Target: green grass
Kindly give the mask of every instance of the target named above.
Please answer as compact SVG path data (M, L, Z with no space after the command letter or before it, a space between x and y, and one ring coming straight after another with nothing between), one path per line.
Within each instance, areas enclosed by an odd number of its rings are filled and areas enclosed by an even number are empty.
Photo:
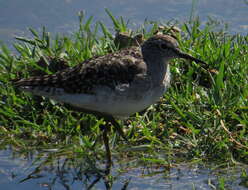
M112 150L115 158L120 161L127 160L137 160L141 163L170 166L178 162L223 162L227 164L239 162L248 163L248 127L248 36L235 35L229 34L222 30L215 30L215 23L212 21L203 26L196 17L189 22L179 25L182 31L176 34L182 50L207 62L210 69L214 71L209 73L202 69L199 65L183 60L176 60L172 62L171 70L173 79L170 88L159 103L150 107L144 112L131 117L126 121L120 121L129 140L130 144L124 143L117 134L111 131L110 135ZM75 65L94 56L108 54L106 53L119 50L114 44L113 35L105 25L100 22L92 23L92 17L87 18L80 12L79 19L79 28L72 37L56 35L53 39L44 27L42 33L29 29L34 38L29 39L22 37L16 37L20 41L13 44L18 53L11 52L5 45L1 45L0 54L0 147L2 149L9 145L20 151L29 151L35 149L58 148L60 153L69 157L76 153L86 155L95 160L94 154L98 155L96 159L104 160L104 149L100 140L101 131L98 126L104 121L96 119L93 115L74 112L51 100L25 93L13 87L11 80L17 78L28 77L35 72L50 73L54 72L49 66L42 67L36 63L42 57L46 60L47 55L55 59L63 59L71 66ZM132 33L143 33L146 39L158 30L159 22L147 22ZM117 31L129 31L127 22L120 18L115 18L108 10L107 13L113 21L113 28Z

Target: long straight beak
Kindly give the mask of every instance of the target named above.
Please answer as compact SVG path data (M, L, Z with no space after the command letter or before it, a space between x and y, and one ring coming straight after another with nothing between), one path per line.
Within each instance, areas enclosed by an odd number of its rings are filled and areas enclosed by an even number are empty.
M183 58L194 61L198 63L200 63L207 64L205 62L190 55L182 52L179 54L180 59L181 58Z
M199 63L203 64L204 68L207 69L208 68L208 64L205 62L190 55L180 51L179 49L175 49L176 52L179 58L182 58L187 59L193 61L197 62L195 63Z

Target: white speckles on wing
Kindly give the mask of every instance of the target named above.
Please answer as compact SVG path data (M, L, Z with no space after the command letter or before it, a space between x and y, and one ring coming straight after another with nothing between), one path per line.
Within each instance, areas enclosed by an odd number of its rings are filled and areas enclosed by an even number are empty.
M116 85L115 89L118 91L123 92L127 90L130 86L130 84L126 83L122 84L120 84Z

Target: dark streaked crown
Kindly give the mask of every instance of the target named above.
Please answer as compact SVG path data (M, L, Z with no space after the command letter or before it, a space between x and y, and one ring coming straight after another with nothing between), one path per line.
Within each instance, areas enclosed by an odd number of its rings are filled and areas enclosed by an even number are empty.
M164 47L161 47L162 49L166 47L165 46L168 48L178 48L178 43L176 39L168 35L156 35L148 39L145 43L147 43L151 45L158 45L163 46L164 44Z
M178 47L178 43L176 39L168 35L155 35L143 43L142 48L142 53L145 59L147 58L154 59L154 57L160 57L163 59L167 59L176 58L178 57L177 53L179 49Z

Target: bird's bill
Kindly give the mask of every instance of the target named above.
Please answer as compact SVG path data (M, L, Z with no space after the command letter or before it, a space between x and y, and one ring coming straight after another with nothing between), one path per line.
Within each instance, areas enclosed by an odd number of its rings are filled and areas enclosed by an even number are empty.
M195 61L197 63L201 63L206 66L209 65L207 63L190 55L180 51L181 50L176 50L179 58L182 58L187 59L193 61Z

